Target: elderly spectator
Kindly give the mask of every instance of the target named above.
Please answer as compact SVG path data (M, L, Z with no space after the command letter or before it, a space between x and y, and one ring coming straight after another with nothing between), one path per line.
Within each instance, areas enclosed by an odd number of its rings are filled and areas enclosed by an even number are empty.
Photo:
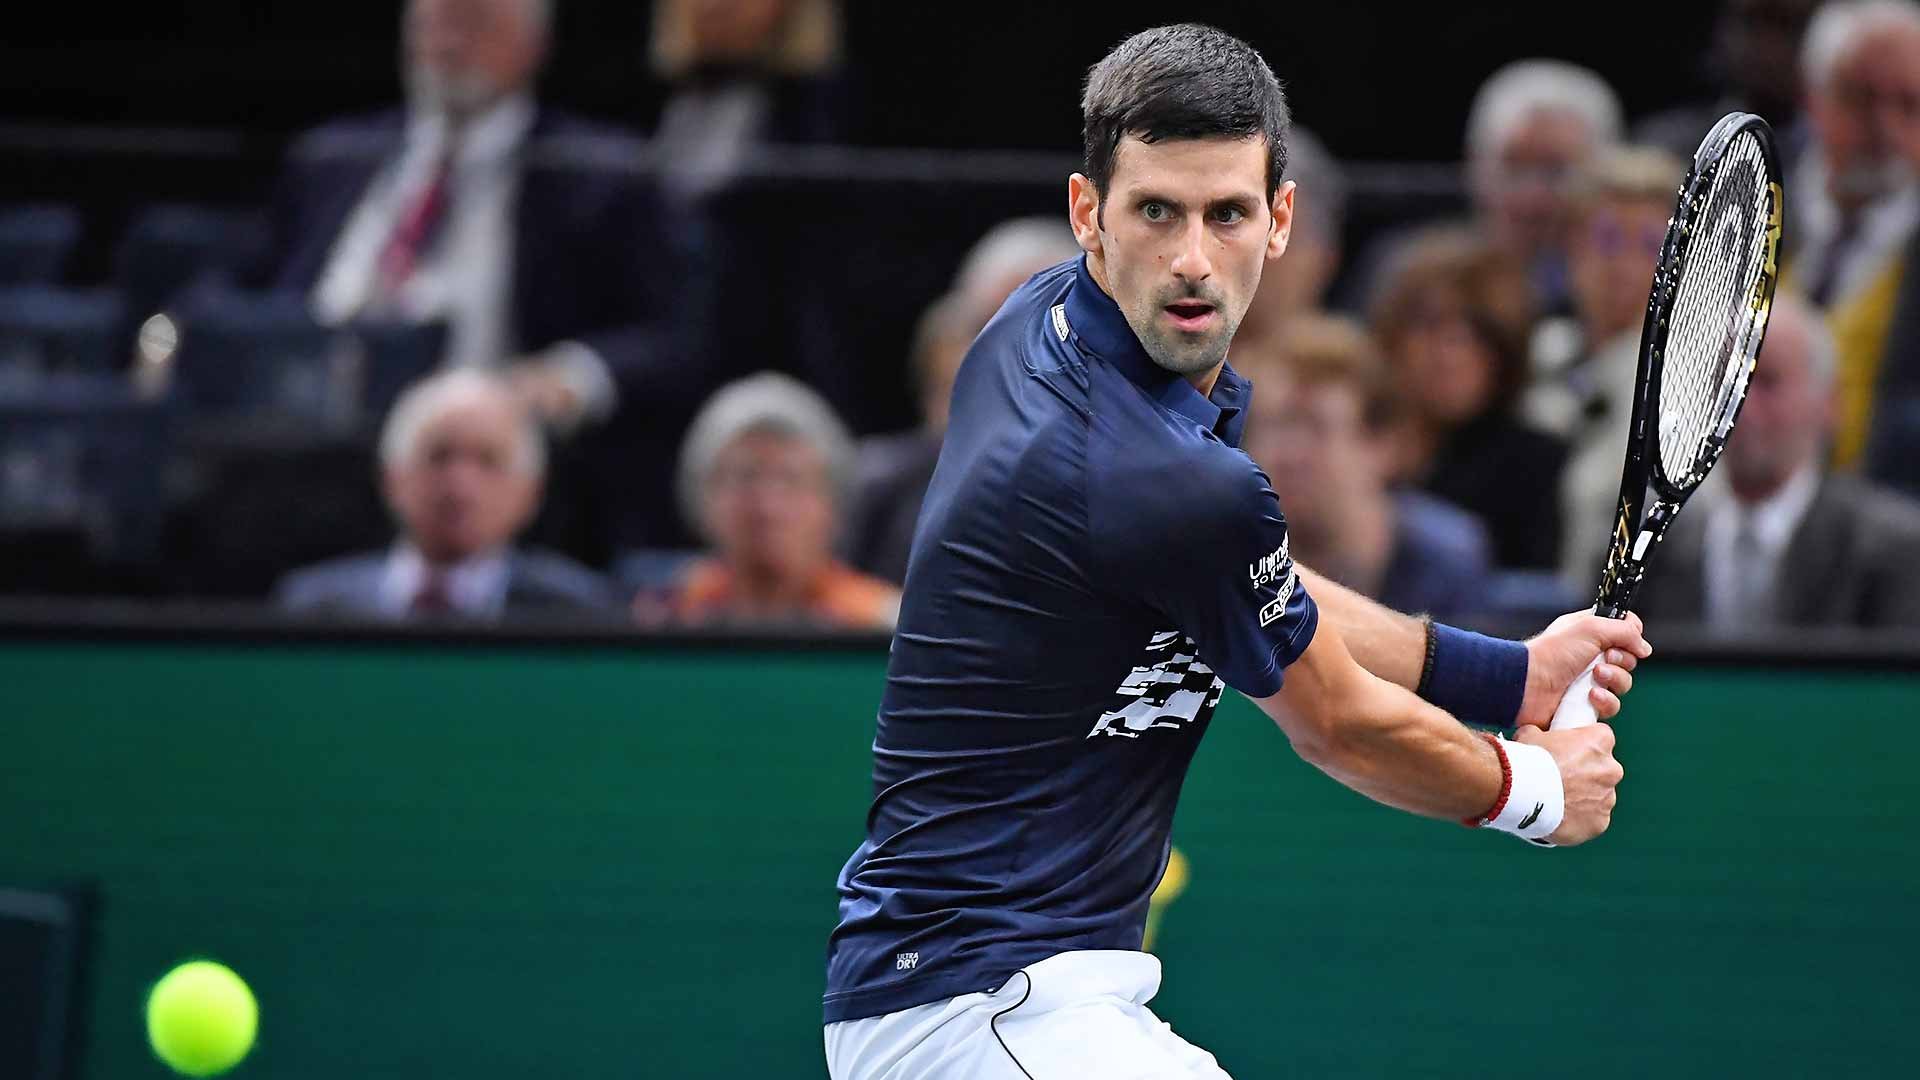
M1820 0L1721 0L1706 59L1707 76L1716 97L1664 110L1635 124L1631 141L1689 159L1711 126L1729 111L1748 111L1766 118L1775 130L1783 162L1793 162L1806 137L1800 113L1802 92L1797 66L1806 28Z
M635 601L636 616L643 621L764 626L809 626L851 629L890 629L899 608L899 590L841 564L833 555L839 505L854 451L849 435L823 399L800 382L778 373L762 373L723 387L702 410L689 431L680 464L680 491L685 512L712 544L712 555L692 563L665 599L644 595Z
M1562 311L1569 299L1565 251L1571 183L1580 169L1592 156L1621 138L1624 114L1615 93L1598 73L1558 60L1530 59L1508 64L1484 82L1474 98L1468 122L1466 152L1469 187L1479 224L1496 246L1525 267L1542 312Z
M975 243L961 264L950 291L933 302L921 315L914 338L910 365L922 424L910 432L864 438L858 451L846 544L849 561L859 570L896 583L902 583L922 500L940 454L954 379L972 341L1008 296L1036 272L1079 255L1080 249L1066 225L1056 217L1015 219L996 226Z
M1296 183L1293 221L1285 258L1266 264L1259 287L1235 337L1241 352L1263 347L1260 343L1279 335L1289 316L1321 309L1342 263L1342 245L1346 200L1346 184L1342 168L1318 138L1306 129L1295 125L1287 135L1288 160L1286 178Z
M1599 570L1618 492L1621 456L1627 439L1642 331L1652 275L1685 166L1658 148L1621 148L1608 150L1584 168L1575 185L1570 264L1576 314L1566 348L1572 359L1536 355L1537 382L1525 402L1527 419L1569 440L1569 453L1558 495L1563 542L1557 567L1568 581L1590 584ZM1542 332L1536 341L1561 336Z
M705 296L679 261L648 185L624 165L631 141L537 102L533 83L549 51L551 0L409 0L402 11L405 108L329 124L301 138L290 153L273 210L272 282L307 298L320 321L334 325L364 318L445 324L447 362L501 371L541 418L562 432L582 429L593 497L620 504L601 508L612 530L627 542L672 542L678 525L652 519L671 489L666 471L634 477L634 461L666 460L700 384L700 371L673 328L698 325Z
M1920 190L1914 165L1920 161L1920 6L1909 0L1842 0L1822 7L1808 29L1801 61L1814 144L1789 182L1788 278L1826 311L1838 351L1837 390L1840 410L1833 448L1834 462L1845 467L1858 461L1871 423L1884 362L1913 363L1888 353L1888 342L1917 328L1896 324L1902 280L1911 275L1913 237L1920 222ZM1920 318L1910 306L1901 319Z
M1751 633L1775 627L1920 627L1920 505L1823 467L1824 448L1835 414L1835 344L1815 311L1785 288L1775 297L1770 326L1738 425L1696 511L1680 515L1651 568L1637 608L1650 623L1660 620L1702 622L1718 633Z
M1452 618L1475 612L1484 601L1492 551L1483 526L1467 512L1424 493L1388 490L1392 469L1391 429L1397 404L1383 363L1366 330L1348 319L1302 313L1291 317L1273 340L1273 348L1235 362L1254 387L1243 446L1270 478L1287 520L1292 555L1315 570L1396 609Z
M530 521L539 504L546 452L539 426L499 378L473 370L456 370L430 377L405 391L389 414L379 445L384 492L402 533L389 552L348 557L293 572L278 585L277 601L285 611L304 613L330 612L394 619L437 616L492 620L531 613L605 611L617 606L610 584L584 568L556 555L515 549L514 539Z
M1517 419L1515 401L1526 376L1526 341L1532 314L1523 268L1472 232L1442 228L1420 234L1400 252L1380 283L1369 320L1408 407L1398 430L1401 445L1396 475L1478 516L1493 538L1495 564L1504 569L1551 569L1558 554L1560 532L1555 496L1566 450L1563 442Z

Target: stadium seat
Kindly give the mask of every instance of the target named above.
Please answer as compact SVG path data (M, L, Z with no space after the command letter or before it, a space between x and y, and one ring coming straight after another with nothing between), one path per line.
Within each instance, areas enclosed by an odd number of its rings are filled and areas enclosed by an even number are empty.
M0 208L0 285L54 284L60 281L81 234L81 216L74 207L58 204L28 204Z
M121 368L124 358L116 347L125 309L123 298L115 291L102 289L75 290L43 285L0 287L0 383L19 385L56 372L109 373Z
M163 482L170 428L166 406L136 397L121 379L56 373L27 388L0 388L0 535L41 537L51 532L70 532L94 558L107 562L136 562L151 556L157 546L165 496Z
M349 361L335 332L316 324L299 298L280 294L219 290L198 291L178 314L179 344L173 359L173 390L178 400L197 417L229 417L266 414L284 415L331 426L345 426L353 421L354 403L347 383Z
M134 215L121 239L115 262L115 279L127 297L131 316L140 320L161 309L183 291L213 271L237 268L250 260L265 231L258 212L194 204L163 204L147 207Z
M25 1080L58 1080L78 1073L77 1051L86 986L82 971L92 905L78 894L0 886L0 998L9 1004L0 1014L0 1062L5 1062L6 1074Z
M377 423L405 388L429 373L440 364L445 352L447 328L444 323L363 322L352 324L351 333L359 345L360 367L357 398L362 417L371 423Z

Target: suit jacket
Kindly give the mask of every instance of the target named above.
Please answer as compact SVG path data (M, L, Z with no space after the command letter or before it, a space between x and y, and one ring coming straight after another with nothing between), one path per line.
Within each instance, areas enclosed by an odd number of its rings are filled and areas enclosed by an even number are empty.
M921 505L939 457L941 441L917 429L906 434L870 437L860 444L849 511L845 552L849 564L863 573L899 584L903 583Z
M506 587L502 615L509 618L526 614L613 613L622 609L614 584L582 566L555 554L517 549L509 552ZM381 605L383 583L389 568L389 552L373 552L339 558L290 572L279 582L274 594L275 605L290 613L387 617Z
M1773 584L1782 625L1800 627L1920 627L1920 504L1841 474L1826 476L1793 535L1781 561L1782 579ZM1681 514L1653 558L1634 606L1648 622L1700 623L1703 619L1705 586L1703 563L1706 514Z
M596 504L582 513L619 544L669 547L686 541L671 495L671 464L680 433L710 380L688 335L707 324L711 292L689 255L693 237L664 220L656 183L635 168L643 149L639 141L541 106L521 150L524 160L514 213L508 347L527 353L570 339L590 346L606 361L620 392L620 406L610 422L582 437L587 497ZM406 114L399 110L327 124L299 139L289 154L272 209L270 263L262 271L273 287L308 295L325 269L333 248L371 182L404 146ZM604 551L578 552L596 561Z
M1393 547L1376 600L1399 611L1428 613L1443 619L1456 619L1480 610L1485 603L1491 567L1491 545L1486 529L1473 515L1446 502L1417 492L1403 491L1394 495L1395 523Z

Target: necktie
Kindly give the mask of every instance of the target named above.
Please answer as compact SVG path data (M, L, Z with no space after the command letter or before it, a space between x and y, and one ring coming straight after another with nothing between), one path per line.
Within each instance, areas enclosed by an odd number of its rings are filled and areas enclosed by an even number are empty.
M452 613L453 606L446 573L438 569L430 569L425 574L410 603L410 613L417 616L438 616Z
M1767 627L1773 620L1773 580L1753 516L1743 510L1734 538L1728 570L1729 596L1725 616L1727 624L1722 629L1738 633Z
M391 299L403 287L416 269L421 256L434 236L438 225L444 220L450 199L452 156L450 151L439 155L426 182L405 207L381 253L379 265L380 297Z
M1844 211L1834 236L1824 250L1812 276L1808 280L1808 297L1815 306L1823 309L1829 306L1838 287L1843 261L1858 231L1860 215L1855 211Z

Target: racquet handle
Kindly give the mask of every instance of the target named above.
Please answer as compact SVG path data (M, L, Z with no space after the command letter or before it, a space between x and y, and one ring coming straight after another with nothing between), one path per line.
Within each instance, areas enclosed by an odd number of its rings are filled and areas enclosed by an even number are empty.
M1601 657L1597 655L1564 694L1549 725L1549 730L1561 730L1586 726L1596 723L1598 719L1596 711L1590 701L1590 693L1594 686L1594 670L1599 664Z

